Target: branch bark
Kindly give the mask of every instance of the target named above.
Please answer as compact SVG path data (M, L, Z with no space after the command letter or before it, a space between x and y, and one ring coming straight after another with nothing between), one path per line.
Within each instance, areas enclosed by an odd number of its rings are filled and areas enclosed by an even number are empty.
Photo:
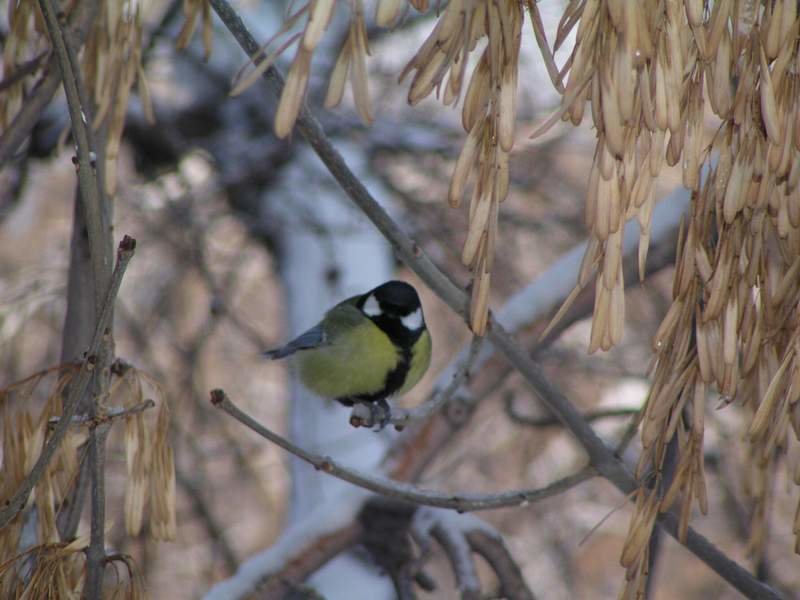
M524 506L557 495L594 476L595 472L593 468L587 467L574 474L559 480L543 488L507 491L494 494L440 493L421 489L409 484L365 473L342 465L332 458L312 453L302 448L263 426L231 402L224 391L218 389L211 392L211 401L213 405L222 410L261 436L308 463L318 470L362 488L387 497L420 505L452 509L462 512L517 506Z
M51 0L38 0L52 45L66 95L73 135L77 149L78 185L82 215L86 223L92 279L94 313L98 315L103 305L103 295L111 280L112 242L110 227L110 210L108 202L104 202L102 183L96 173L95 165L102 154L95 143L90 125L92 118L89 96L83 84L77 53L66 38ZM101 598L105 561L105 443L108 431L107 424L91 428L89 438L89 468L91 475L91 536L87 554L85 593L90 600ZM93 418L103 415L104 405L108 394L109 370L113 357L112 318L109 322L98 349L98 367L93 374L92 389L93 401L88 402L89 415ZM81 511L82 491L78 488L71 510L76 516ZM69 525L78 521L74 516ZM113 310L113 301L108 310Z

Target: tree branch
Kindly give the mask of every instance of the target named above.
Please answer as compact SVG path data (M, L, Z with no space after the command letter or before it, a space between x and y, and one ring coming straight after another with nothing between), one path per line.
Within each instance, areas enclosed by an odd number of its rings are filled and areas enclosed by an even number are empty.
M524 506L557 495L594 476L594 470L588 467L572 475L559 480L543 488L527 490L517 490L491 494L440 493L424 490L411 485L343 466L332 458L312 453L299 447L283 437L264 427L243 411L234 405L222 390L212 390L211 401L213 405L222 410L261 436L310 464L316 469L370 491L391 498L421 505L452 509L462 512L516 506Z
M102 201L102 189L95 172L98 154L89 125L91 117L88 95L83 85L79 62L75 52L66 40L51 0L38 0L55 54L67 100L73 135L77 148L78 178L81 203L87 228L93 284L95 315L102 309L103 293L111 279L110 233L106 206ZM92 476L91 513L91 538L87 553L85 593L90 600L101 599L104 568L106 564L105 544L105 443L109 426L91 428L89 438L89 468ZM96 400L89 405L90 417L100 416L108 391L108 370L111 363L111 320L98 351L98 369L93 375L93 395Z
M512 599L534 600L533 594L526 584L520 568L509 552L500 536L493 536L482 530L478 529L467 532L466 539L472 551L483 556L495 572L499 579L503 596Z
M3 502L3 507L0 511L0 529L6 527L25 505L32 489L37 485L57 448L63 439L77 410L79 400L86 391L97 362L97 355L109 327L114 303L127 266L134 253L136 241L125 235L119 245L116 265L91 342L74 381L60 418L33 468L12 497Z
M518 424L534 427L546 427L560 425L560 421L554 417L548 416L530 416L518 412L514 405L514 398L512 394L508 394L504 399L505 410L508 417L514 422ZM583 414L584 419L591 422L596 420L615 417L626 417L637 414L640 409L634 408L619 408L613 409L609 408L590 411Z
M458 515L446 510L423 507L416 510L411 531L423 550L430 546L429 538L435 538L445 551L452 566L463 599L483 598L472 552L477 553L485 558L499 579L503 596L512 600L533 600L533 594L526 584L518 566L503 543L501 535L489 524L473 515Z
M286 591L281 582L296 583L305 579L343 550L357 544L363 530L356 518L368 495L363 489L348 486L329 504L320 505L303 520L289 527L271 547L251 557L241 564L233 576L214 585L204 596L204 600L235 600L250 597L258 587L266 598L282 598L281 591ZM341 508L336 511L330 511L331 504Z

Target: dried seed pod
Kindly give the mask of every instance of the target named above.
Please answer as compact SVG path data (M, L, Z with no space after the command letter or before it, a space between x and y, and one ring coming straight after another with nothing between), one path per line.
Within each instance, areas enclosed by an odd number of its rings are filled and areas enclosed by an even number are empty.
M618 158L621 157L624 151L624 128L617 95L615 92L615 86L611 79L611 74L609 70L606 70L600 74L601 94L601 106L603 122L603 129L607 146L614 156Z
M365 124L371 124L373 119L368 84L368 76L366 64L366 57L369 53L367 42L367 35L363 15L351 21L351 31L350 35L352 46L352 63L350 71L350 78L353 91L353 98L360 117Z
M340 104L343 96L351 60L350 38L348 36L340 51L330 77L327 92L324 102L324 106L329 109L336 107Z
M451 207L455 208L459 206L468 182L472 170L475 165L479 150L481 134L483 130L482 126L476 124L470 132L467 138L456 162L450 184L448 196L448 200Z
M489 60L488 54L485 50L479 62L474 69L466 93L462 110L462 125L466 131L472 131L476 123L485 116L486 110L488 106L490 97L490 83Z
M315 49L325 32L331 20L335 4L335 0L309 0L308 16L308 20L304 31L302 44L305 49L311 52ZM386 4L386 0L382 1Z
M749 438L752 440L763 436L768 426L770 421L774 416L775 409L778 402L781 398L781 393L786 384L785 375L792 361L793 357L793 353L787 353L784 359L772 378L754 416L747 433Z
M499 144L503 151L510 152L513 146L514 140L514 131L516 111L515 108L517 89L517 66L515 60L508 63L504 69L500 87L498 107L498 120L497 135Z
M689 24L693 27L700 27L703 23L703 0L684 0L686 14Z
M763 48L760 48L760 83L759 81L761 113L767 134L771 142L776 145L781 145L781 127L772 83Z
M286 78L286 83L277 108L274 125L275 133L278 138L285 138L291 132L300 109L304 102L304 97L309 75L309 69L312 54L300 46Z
M399 17L404 4L403 0L378 0L376 7L375 18L376 24L381 27L392 27Z

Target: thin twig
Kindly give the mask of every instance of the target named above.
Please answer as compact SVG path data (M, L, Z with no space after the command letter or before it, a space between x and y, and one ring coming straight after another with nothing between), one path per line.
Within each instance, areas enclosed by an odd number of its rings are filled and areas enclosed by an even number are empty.
M0 393L5 394L34 381L34 387L38 385L45 376L55 372L78 370L81 364L74 362L66 362L48 367L14 382L8 384L0 389Z
M513 394L507 394L504 399L505 410L508 417L513 421L518 424L534 427L546 427L560 425L562 424L557 418L550 416L529 416L518 412L514 405L514 398ZM599 409L583 413L583 418L590 422L601 419L616 417L626 417L638 414L641 409L633 408L620 408L612 409Z
M121 417L127 417L144 411L151 408L155 407L155 401L151 399L147 399L128 408L120 407L116 407L106 410L104 414L94 417L88 417L80 415L73 416L71 420L72 424L83 425L93 428ZM48 423L50 427L55 426L61 419L61 417L52 417Z
M377 202L348 166L339 152L334 148L318 121L305 105L300 108L296 127L326 166L345 192L392 245L401 259L457 314L467 317L468 296L445 274L441 271L416 243L412 241ZM640 485L624 464L594 431L564 394L547 379L542 370L512 338L490 313L487 336L513 366L519 371L542 400L573 434L588 453L593 467L626 495ZM747 596L762 598L780 598L773 589L757 580L746 570L729 558L696 532L690 531L685 545L728 582ZM226 0L210 0L211 6L249 57L258 52L259 46L237 14ZM274 66L265 71L264 78L275 95L279 97L283 91L284 78ZM661 516L659 522L677 539L677 517L669 513Z
M436 524L431 528L430 533L443 549L451 565L460 595L461 600L480 600L482 596L480 585L480 580L478 576L475 561L471 554L470 548L463 536L463 532L446 527L441 524Z
M475 566L473 552L484 557L494 571L501 585L503 596L512 600L533 600L533 595L526 583L519 567L504 544L502 536L493 526L474 515L455 515L450 511L422 507L415 511L411 529L411 533L421 549L423 557L428 554L431 543L431 538L436 539L445 551L451 563L462 598L471 597L481 598L480 591L480 583ZM467 596L464 591L472 595Z
M489 564L496 574L500 583L502 596L511 600L533 600L534 596L526 583L519 566L511 555L500 536L493 536L482 530L474 530L466 533L466 539L472 551L482 556Z
M4 92L22 79L35 72L39 67L43 59L47 56L47 52L43 52L20 65L0 81L0 93Z
M239 561L227 538L224 527L219 523L204 496L206 486L199 482L199 478L187 475L180 469L176 467L176 475L177 483L182 487L192 506L194 512L203 523L212 544L212 551L214 555L218 553L229 573L234 573L238 567Z
M134 239L125 235L119 245L116 265L91 342L65 402L62 415L31 471L11 498L3 502L3 507L0 511L0 529L4 528L19 512L25 505L32 489L37 485L56 450L60 445L77 410L79 400L86 391L97 362L97 354L106 334L113 310L113 305L128 264L134 253L136 243Z
M315 467L316 469L365 489L384 496L421 505L452 509L462 512L517 506L524 506L559 494L593 477L595 473L592 468L587 467L574 474L559 480L543 488L507 491L493 494L440 493L422 489L411 485L343 466L331 457L316 454L299 447L283 437L264 427L230 401L223 389L211 391L211 401L213 405L222 410L261 436Z

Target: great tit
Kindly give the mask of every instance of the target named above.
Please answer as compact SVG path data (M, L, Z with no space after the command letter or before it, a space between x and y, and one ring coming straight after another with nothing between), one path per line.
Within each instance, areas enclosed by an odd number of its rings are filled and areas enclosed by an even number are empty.
M369 405L373 421L383 426L388 422L390 413L387 398L394 395L402 395L415 386L429 367L432 347L431 337L427 329L419 297L414 287L402 281L389 281L363 294L346 299L328 311L319 323L284 346L264 353L272 360L292 356L301 382L312 392L322 397L334 399L346 406L362 403Z

